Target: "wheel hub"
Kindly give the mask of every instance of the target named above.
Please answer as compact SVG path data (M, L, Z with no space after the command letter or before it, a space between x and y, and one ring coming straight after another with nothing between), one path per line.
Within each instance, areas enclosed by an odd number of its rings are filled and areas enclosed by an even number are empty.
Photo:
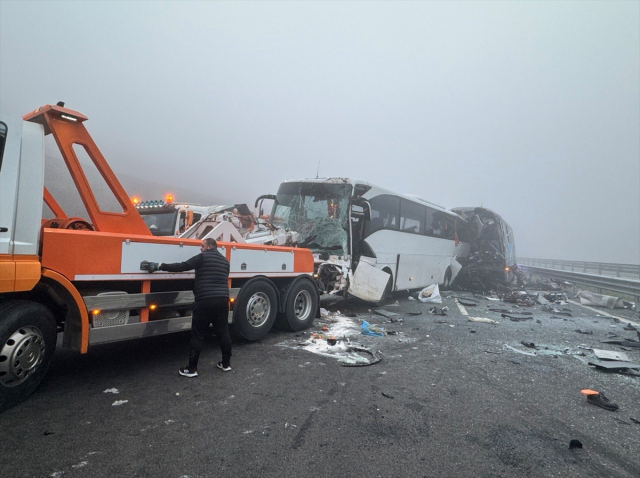
M270 303L268 297L262 293L257 293L252 296L248 302L247 307L247 316L250 324L255 327L261 326L268 318L270 311Z
M0 352L0 383L5 386L12 387L20 384L32 373L37 369L43 359L45 351L45 341L39 329L33 326L27 326L19 329L4 343Z
M302 291L298 293L294 301L294 312L297 319L303 320L308 317L309 311L311 304L311 297L308 291Z

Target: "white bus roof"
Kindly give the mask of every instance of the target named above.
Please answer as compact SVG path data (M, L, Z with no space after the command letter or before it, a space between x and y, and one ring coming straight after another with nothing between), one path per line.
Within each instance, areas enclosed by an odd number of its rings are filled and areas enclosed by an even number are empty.
M336 177L332 178L311 178L289 179L284 181L284 183L296 183L300 182L313 183L342 184L349 184L353 186L360 184L371 187L363 196L364 198L376 196L382 194L388 194L404 198L416 202L420 203L439 210L445 213L457 216L457 214L453 213L442 206L426 200L416 195L411 194L399 193L379 186L368 181L357 178Z

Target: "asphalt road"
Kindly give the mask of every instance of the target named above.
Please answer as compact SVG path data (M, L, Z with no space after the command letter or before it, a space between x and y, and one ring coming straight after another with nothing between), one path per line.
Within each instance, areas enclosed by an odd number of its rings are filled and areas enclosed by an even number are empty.
M186 363L188 335L184 334L93 347L86 357L60 349L42 386L25 402L0 414L0 474L4 477L232 477L554 477L640 477L640 425L630 419L640 420L640 377L601 372L586 363L596 360L589 347L621 351L619 346L599 343L611 334L638 338L611 318L597 317L598 312L570 303L571 317L542 312L539 306L514 309L512 305L478 298L478 306L465 308L470 315L498 320L498 325L470 322L450 297L443 301L450 308L445 317L428 314L429 306L399 294L397 304L383 309L398 314L393 321L369 311L367 306L341 301L323 301L326 308L343 314L317 319L315 328L303 335L276 331L257 344L234 344L233 371L226 373L214 368L220 354L214 338L205 346L197 379L179 377L177 370ZM301 347L311 332L325 325L331 334L351 322L355 328L351 338L382 356L382 361L371 366L345 367L334 357L309 352L323 342ZM579 390L586 388L602 391L620 407L615 413L589 404ZM376 338L357 334L362 319L399 334ZM533 312L532 320L514 322L487 307ZM640 363L640 349L625 351L630 359ZM580 440L582 449L569 449L570 440ZM524 347L520 341L533 342L538 349ZM337 333L338 348L346 344ZM638 314L622 311L636 321ZM115 387L120 393L104 393ZM514 352L509 346L532 355Z

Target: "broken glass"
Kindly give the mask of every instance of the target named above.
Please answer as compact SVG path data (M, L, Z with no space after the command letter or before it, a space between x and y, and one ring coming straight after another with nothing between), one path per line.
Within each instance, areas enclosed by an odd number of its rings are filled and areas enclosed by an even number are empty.
M353 187L346 183L300 182L288 182L282 184L278 190L276 204L272 218L272 225L284 229L298 232L299 236L298 246L310 248L314 253L327 253L332 255L345 256L349 253L348 240L348 224L349 198Z

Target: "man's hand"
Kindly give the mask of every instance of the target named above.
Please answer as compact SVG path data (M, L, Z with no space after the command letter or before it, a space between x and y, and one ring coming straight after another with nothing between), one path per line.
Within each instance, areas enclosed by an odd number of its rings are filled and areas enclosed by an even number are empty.
M143 261L140 264L140 270L146 271L150 273L152 273L159 270L159 263L155 262Z

